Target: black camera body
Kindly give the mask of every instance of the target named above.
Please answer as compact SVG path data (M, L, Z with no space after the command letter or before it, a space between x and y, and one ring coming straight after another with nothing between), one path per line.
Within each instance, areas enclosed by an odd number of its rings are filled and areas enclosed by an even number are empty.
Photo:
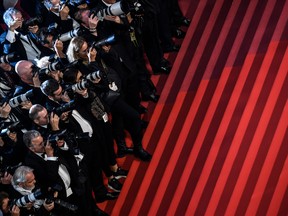
M5 173L10 173L8 174L13 175L15 171L18 167L22 165L21 163L19 164L18 164L14 166L2 166L1 164L0 173L0 178L4 177Z
M92 47L93 47L97 50L98 50L103 46L111 45L115 43L116 42L116 38L114 34L108 37L93 43L92 42Z
M74 100L70 100L69 102L64 104L64 105L57 107L52 110L56 115L60 116L62 113L73 110L75 107L75 102Z
M51 145L54 150L57 146L57 142L60 140L64 140L65 139L67 135L67 131L65 130L62 131L56 134L52 134L52 135L48 137L48 141Z
M0 135L0 137L4 137L8 135L8 133L12 133L17 132L24 128L22 124L19 122L15 122L11 124L7 127L1 130Z

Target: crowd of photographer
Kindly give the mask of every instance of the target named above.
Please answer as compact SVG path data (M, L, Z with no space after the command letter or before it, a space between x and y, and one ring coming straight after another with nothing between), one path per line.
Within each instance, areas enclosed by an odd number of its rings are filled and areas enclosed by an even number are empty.
M18 5L3 9L3 21L6 25L0 38L2 53L0 60L0 177L0 195L1 215L58 215L81 216L108 215L97 207L97 203L117 198L122 188L119 178L125 178L129 172L117 165L117 157L123 157L127 154L131 154L143 161L150 161L152 156L142 147L142 133L148 122L141 120L141 114L148 111L141 104L142 100L157 102L159 98L144 59L144 50L154 74L164 73L168 74L172 68L169 63L163 56L163 52L178 51L179 47L172 40L172 36L180 38L186 34L179 28L182 24L188 26L190 21L183 16L176 1L124 0L96 0L92 1L70 0L38 0L28 1L22 0ZM130 135L134 147L128 147L125 141L127 131ZM25 8L18 6L25 2ZM117 143L117 153L113 148ZM106 177L109 184L103 183Z

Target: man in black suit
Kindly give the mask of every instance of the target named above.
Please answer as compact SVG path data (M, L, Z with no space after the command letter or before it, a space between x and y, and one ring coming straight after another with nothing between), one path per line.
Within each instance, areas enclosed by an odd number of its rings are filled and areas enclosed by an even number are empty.
M32 130L24 133L23 139L26 145L30 150L25 159L25 164L33 168L35 175L42 187L46 188L49 186L60 185L63 189L58 192L58 198L73 203L79 207L79 209L75 215L107 215L99 209L93 200L90 184L87 180L84 173L81 173L77 163L81 164L81 159L80 155L78 163L74 156L71 146L62 139L56 139L54 145L51 136L46 145L41 135L38 131Z
M3 17L5 23L8 27L5 38L4 43L2 40L3 46L3 50L4 54L8 54L13 52L17 52L21 60L22 59L29 60L33 61L40 58L44 56L48 56L53 54L55 52L39 43L26 32L24 32L21 28L24 20L20 11L13 7L7 9L4 14Z

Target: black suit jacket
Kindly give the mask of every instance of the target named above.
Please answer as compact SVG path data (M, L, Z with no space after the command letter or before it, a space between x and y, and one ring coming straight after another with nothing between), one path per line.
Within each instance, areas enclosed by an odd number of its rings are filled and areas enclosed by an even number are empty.
M6 39L7 32L5 32L1 37L3 38L4 36L5 40L3 43L3 52L4 54L8 54L14 52L15 52L19 55L19 59L24 60L28 60L27 54L25 49L20 39L20 33L16 35L15 36L16 41L13 43L11 43L7 40ZM44 46L35 40L35 38L31 37L28 33L27 37L31 38L30 39L40 51L40 58L44 56L49 56L53 54L55 54L55 52L48 48ZM12 62L12 65L15 65L17 61L16 62Z

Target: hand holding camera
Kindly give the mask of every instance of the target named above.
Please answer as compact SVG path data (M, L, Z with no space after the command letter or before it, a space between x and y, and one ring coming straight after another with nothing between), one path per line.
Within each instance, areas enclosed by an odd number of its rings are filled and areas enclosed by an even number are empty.
M46 143L45 147L43 148L45 148L45 152L48 158L49 157L54 157L54 148L53 148L51 143L47 140Z
M0 117L2 118L6 118L9 116L11 109L11 105L10 107L9 103L5 102L0 108Z
M63 9L61 9L59 13L61 20L67 20L68 19L69 11L70 11L68 6L64 6Z
M1 176L1 184L7 184L5 185L11 184L12 176L10 173L6 172L5 172L3 176L2 178Z
M20 209L17 205L13 205L13 206L10 212L11 214L11 216L20 216Z
M13 32L15 32L13 31L20 27L22 27L23 19L24 18L18 19L20 18L16 18L9 27L9 30Z
M60 119L58 115L53 112L51 112L50 117L50 124L53 132L54 131L58 131L59 129L59 119Z
M95 62L97 54L97 52L95 48L94 47L90 47L88 53L87 54L89 61L89 63L94 62Z

